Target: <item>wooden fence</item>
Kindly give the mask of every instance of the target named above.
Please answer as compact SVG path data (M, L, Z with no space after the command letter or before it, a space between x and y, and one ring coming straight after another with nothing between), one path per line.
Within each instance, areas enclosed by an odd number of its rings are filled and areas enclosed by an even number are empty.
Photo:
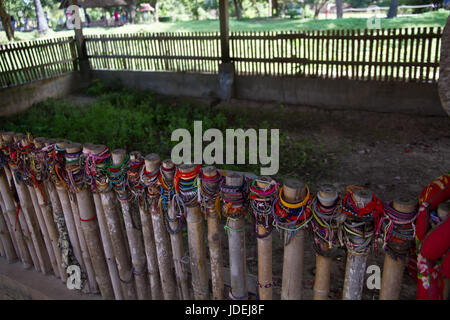
M230 55L238 75L252 75L314 77L342 79L436 83L439 77L439 62L442 31L440 28L413 28L409 29L353 30L270 32L235 32L230 34ZM86 36L86 47L91 68L96 70L171 71L213 73L217 74L221 60L220 37L218 33L143 33L131 35L96 35ZM2 87L8 87L61 75L78 69L74 39L70 37L8 44L0 46L0 79Z
M5 45L0 45L0 78L1 88L10 87L28 83L33 81L46 79L54 77L77 70L77 55L73 36L64 38L59 38L10 43Z
M398 81L437 82L439 75L439 61L442 30L438 28L416 28L406 29L307 31L273 32L235 32L230 34L230 54L238 75L259 75L338 78L361 80ZM170 71L218 73L218 68L220 61L220 38L218 33L160 33L154 34L95 36L87 36L88 54L92 69L150 71Z

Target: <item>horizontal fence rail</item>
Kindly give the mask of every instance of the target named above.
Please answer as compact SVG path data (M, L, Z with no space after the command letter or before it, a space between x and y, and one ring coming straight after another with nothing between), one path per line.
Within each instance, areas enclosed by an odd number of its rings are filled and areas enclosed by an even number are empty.
M10 87L28 83L33 81L51 78L77 70L77 57L75 45L75 41L73 37L59 38L21 42L12 43L0 46L0 82L2 87Z
M238 75L257 75L338 78L359 80L437 82L439 75L439 60L442 31L440 27L434 28L343 30L320 31L262 32L234 32L230 34L230 54ZM218 66L220 62L220 33L159 33L153 34L96 36L86 37L89 60L93 69L145 71L173 71L218 73Z
M211 73L218 73L218 68L220 60L220 38L218 33L153 33L155 34L122 35L86 36L86 41L89 60L92 69L99 70L164 71L198 72Z

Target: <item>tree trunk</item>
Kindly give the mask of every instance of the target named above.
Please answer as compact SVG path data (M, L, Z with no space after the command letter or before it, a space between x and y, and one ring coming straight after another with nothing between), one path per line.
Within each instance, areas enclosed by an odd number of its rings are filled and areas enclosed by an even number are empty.
M48 27L46 19L44 15L44 13L40 0L34 0L35 7L37 20L38 29L38 33L43 34L44 34L48 31Z
M279 5L278 0L272 0L272 12L271 16L279 16Z
M398 0L392 0L391 2L387 16L387 18L393 18L397 16L398 6Z
M318 18L320 11L324 6L325 5L327 1L323 1L321 2L316 4L315 7L314 19Z
M241 19L242 17L242 11L241 4L240 0L233 0L235 7L236 17L237 19Z
M337 19L339 19L343 17L343 13L342 0L336 0L336 9Z
M442 36L441 45L440 73L438 85L441 102L444 109L450 117L450 114L450 60L450 16L449 16Z
M151 2L151 4L154 9L153 13L154 21L154 22L158 22L159 21L158 12L158 0L155 0Z
M6 9L5 11L4 5L2 0L0 0L0 14L2 25L5 31L7 37L9 41L12 41L14 38L14 29L12 26L11 22L11 18L9 14L7 14Z
M130 16L130 22L131 24L135 24L136 11L137 1L138 0L132 0L129 6Z

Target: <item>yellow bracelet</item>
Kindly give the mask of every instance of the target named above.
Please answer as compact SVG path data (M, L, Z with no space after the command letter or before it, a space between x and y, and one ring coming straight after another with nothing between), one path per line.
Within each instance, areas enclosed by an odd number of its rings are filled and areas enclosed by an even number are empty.
M282 199L282 193L284 186L280 188L279 195L280 203L281 201L282 205L286 207L291 209L295 209L299 208L303 206L308 202L310 194L310 192L307 184L305 184L305 185L307 192L307 193L305 197L302 202L294 204L289 203Z

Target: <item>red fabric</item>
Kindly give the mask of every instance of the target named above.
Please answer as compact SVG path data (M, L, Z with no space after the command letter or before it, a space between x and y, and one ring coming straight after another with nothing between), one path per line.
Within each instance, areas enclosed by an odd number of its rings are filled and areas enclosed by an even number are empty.
M450 218L446 219L437 227L431 230L430 217L430 213L436 209L439 203L447 201L450 197L450 174L444 174L425 187L421 193L419 200L420 206L419 212L416 221L416 237L419 243L418 246L419 250L417 266L418 271L417 292L417 300L438 300L443 298L443 287L444 289L443 277L450 277L450 255L447 254L450 248Z

